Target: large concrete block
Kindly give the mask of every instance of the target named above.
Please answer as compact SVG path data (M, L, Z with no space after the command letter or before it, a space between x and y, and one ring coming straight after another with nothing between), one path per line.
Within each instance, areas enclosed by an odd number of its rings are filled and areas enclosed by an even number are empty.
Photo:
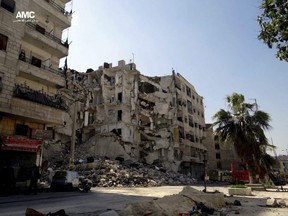
M229 195L239 195L246 196L250 196L252 195L252 191L250 187L246 187L248 188L229 188L228 191Z

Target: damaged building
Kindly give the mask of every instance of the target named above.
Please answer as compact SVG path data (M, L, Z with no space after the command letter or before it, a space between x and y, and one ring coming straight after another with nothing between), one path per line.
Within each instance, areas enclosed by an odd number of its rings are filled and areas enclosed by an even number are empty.
M96 70L87 72L82 77L82 84L84 83L89 93L89 97L83 105L84 115L83 113L84 122L82 130L82 137L86 151L91 156L105 156L111 158L117 158L125 160L129 159L159 166L163 166L163 168L187 174L191 174L192 177L199 178L204 174L204 165L203 161L206 150L202 143L205 136L205 123L203 102L203 98L198 94L193 86L183 77L180 74L173 71L171 75L158 77L151 77L142 75L136 68L134 63L126 64L123 60L118 62L118 65L113 67L112 64L105 63Z

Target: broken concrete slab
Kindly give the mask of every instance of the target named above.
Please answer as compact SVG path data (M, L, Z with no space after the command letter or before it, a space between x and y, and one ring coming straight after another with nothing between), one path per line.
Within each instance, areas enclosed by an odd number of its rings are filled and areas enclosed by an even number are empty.
M128 204L119 214L121 216L144 215L149 210L151 216L166 215L179 215L179 213L189 213L193 207L197 208L197 203L203 203L206 207L215 209L219 209L225 205L224 198L224 193L205 193L197 190L191 187L186 186L179 194L169 196L165 196L162 198L154 200Z
M247 188L229 188L228 191L229 195L234 195L247 196L251 196L252 194L252 189L249 187L245 187Z
M112 210L109 210L109 211L99 214L99 216L119 216L119 215L116 211Z

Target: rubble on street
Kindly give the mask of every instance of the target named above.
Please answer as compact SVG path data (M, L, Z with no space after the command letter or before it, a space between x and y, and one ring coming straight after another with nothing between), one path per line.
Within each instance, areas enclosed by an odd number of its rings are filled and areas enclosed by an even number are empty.
M141 202L128 204L119 214L120 216L145 215L157 216L158 215L213 215L213 213L225 206L224 195L223 193L205 193L197 190L191 187L184 187L182 191L178 194L167 196L165 196L162 198L150 201Z
M177 173L171 172L167 172L163 170L156 166L146 165L130 161L126 161L120 162L116 160L103 160L95 162L86 164L82 164L77 166L77 170L81 173L88 177L92 180L94 185L101 187L138 187L136 186L146 187L166 185L190 185L196 182L196 180L184 175Z
M102 187L148 187L168 185L189 185L194 184L198 181L186 175L164 170L164 169L155 165L145 165L141 163L130 161L122 161L106 159L101 160L97 160L89 163L80 163L75 166L76 172L77 170L79 174L88 178L93 181L93 186ZM57 166L51 163L53 170L62 169L67 169L66 165ZM43 175L43 181L49 181L47 172L49 171L44 170Z

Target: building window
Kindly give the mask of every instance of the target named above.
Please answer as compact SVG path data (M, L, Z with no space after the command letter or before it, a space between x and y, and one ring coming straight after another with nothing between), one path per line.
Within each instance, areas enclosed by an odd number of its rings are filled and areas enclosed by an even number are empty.
M192 109L192 102L188 100L187 101L187 110L189 114L193 114Z
M215 149L218 150L220 150L220 146L217 142L215 145Z
M217 169L220 169L221 171L222 167L222 163L220 161L218 162L217 163Z
M221 154L220 153L216 153L216 159L221 159Z
M2 77L0 75L0 93L2 91L3 87Z
M29 127L27 125L21 124L16 124L15 134L17 135L28 136L29 136Z
M40 32L41 34L45 35L45 28L41 27L40 25L36 24L36 28L35 26L36 31Z
M122 134L122 129L117 129L118 136L120 136L121 138Z
M190 98L191 96L191 90L187 85L186 87L186 93Z
M8 37L2 34L0 34L0 50L5 50L6 51L8 41Z
M41 63L43 62L39 59L33 56L32 55L31 64L37 67L41 68Z
M184 118L185 123L189 122L187 121L187 117Z
M118 110L117 116L117 120L120 121L122 120L122 110Z
M1 0L1 7L12 13L14 13L15 9L15 1L13 0Z
M121 104L122 102L122 92L118 93L118 100Z
M193 119L189 116L189 126L194 127Z

